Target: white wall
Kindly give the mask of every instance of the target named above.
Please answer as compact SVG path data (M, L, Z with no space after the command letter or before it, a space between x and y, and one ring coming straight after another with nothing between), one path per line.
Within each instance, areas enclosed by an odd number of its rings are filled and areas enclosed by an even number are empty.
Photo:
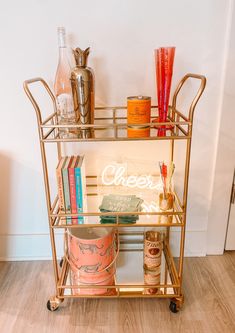
M208 80L206 91L196 109L190 181L186 255L206 255L206 236L210 198L213 176L212 171L216 146L216 139L219 117L219 104L221 92L223 62L224 64L227 20L230 1L214 0L143 1L127 0L82 1L78 0L56 1L10 0L1 5L0 20L1 59L0 64L1 117L0 146L0 187L0 257L4 259L38 258L50 256L48 229L42 172L35 114L22 89L22 83L25 79L41 76L52 84L57 64L57 44L56 27L62 25L68 29L70 46L84 48L91 45L90 65L95 70L96 80L96 104L125 105L126 96L140 94L150 95L156 102L155 75L153 49L160 46L176 45L176 55L172 88L174 89L180 78L188 72L204 74ZM106 156L113 150L110 144L91 144L83 146L89 151L89 159L96 158L99 151L106 149ZM155 162L159 159L152 143L148 142L134 148L136 150L149 151ZM118 158L124 158L123 149L121 143L118 149ZM133 145L128 145L129 152L133 152ZM190 83L187 91L191 91L194 86ZM50 113L47 108L44 113ZM148 155L143 154L143 160Z
M224 73L224 82L222 104L218 133L218 144L215 168L215 175L213 183L213 188L211 205L208 224L207 251L208 254L222 254L224 251L226 231L227 229L227 222L229 210L231 190L235 165L235 133L234 129L235 119L235 6L232 7L230 13L230 27L228 35L227 56Z

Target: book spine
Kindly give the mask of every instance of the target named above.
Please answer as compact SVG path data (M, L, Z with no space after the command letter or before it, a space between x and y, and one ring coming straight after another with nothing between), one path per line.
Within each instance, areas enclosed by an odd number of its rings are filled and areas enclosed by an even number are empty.
M75 175L74 168L69 168L68 172L69 174L69 180L70 196L71 210L72 214L76 214L77 212L76 194L75 177ZM77 224L78 222L78 221L77 217L73 217L72 220L72 224Z
M58 192L59 206L59 208L63 213L65 208L64 194L63 183L62 172L61 168L57 168L56 171L57 180Z
M83 212L87 212L87 204L86 187L86 178L85 163L85 159L83 159L83 162L81 168L81 186L82 190L81 192L82 194ZM84 218L84 223L87 223L87 217Z
M81 172L80 168L75 168L75 175L76 193L77 205L78 213L82 213L83 211L83 200L82 185L81 176ZM78 222L79 224L83 224L84 223L84 219L83 216L79 216L78 218Z
M70 196L69 184L68 173L68 169L63 169L62 171L63 183L64 193L65 207L65 211L68 215L69 214L71 213ZM67 224L71 224L71 217L68 217L66 218Z

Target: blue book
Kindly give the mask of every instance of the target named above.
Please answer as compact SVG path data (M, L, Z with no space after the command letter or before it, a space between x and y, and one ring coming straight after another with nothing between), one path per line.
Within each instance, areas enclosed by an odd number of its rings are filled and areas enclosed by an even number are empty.
M78 213L86 212L87 207L86 196L86 182L85 173L84 156L78 156L78 158L77 162L75 166L75 176L76 192L76 196ZM78 219L78 223L81 224L85 223L86 218L82 217L84 216L79 216Z

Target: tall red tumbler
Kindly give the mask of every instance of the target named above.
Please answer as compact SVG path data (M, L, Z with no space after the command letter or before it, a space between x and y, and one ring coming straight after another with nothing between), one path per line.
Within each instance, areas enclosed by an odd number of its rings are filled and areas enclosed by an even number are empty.
M175 47L161 47L154 50L155 56L156 78L157 88L157 92L158 106L159 116L157 120L159 123L163 122L167 122L168 110L170 93L173 70L173 67L175 51ZM158 127L158 136L166 136L167 125L162 125Z

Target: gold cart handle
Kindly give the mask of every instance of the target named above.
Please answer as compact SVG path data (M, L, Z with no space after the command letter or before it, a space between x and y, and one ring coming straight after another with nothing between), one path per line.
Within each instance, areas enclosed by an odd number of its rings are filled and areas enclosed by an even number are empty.
M174 93L172 103L172 107L173 111L177 109L176 108L177 98L180 91L185 82L190 78L200 79L201 83L196 95L193 100L190 106L189 111L188 119L192 122L193 120L194 112L196 105L200 98L205 88L206 84L206 77L202 75L197 74L193 74L189 73L184 76L179 83Z
M39 124L42 124L42 120L41 113L39 106L32 94L30 88L29 90L29 85L38 82L42 84L48 93L53 103L54 111L55 113L56 111L56 99L54 95L46 82L46 81L39 77L38 77L36 78L35 78L24 81L23 86L26 94L30 100L36 112L37 118Z

